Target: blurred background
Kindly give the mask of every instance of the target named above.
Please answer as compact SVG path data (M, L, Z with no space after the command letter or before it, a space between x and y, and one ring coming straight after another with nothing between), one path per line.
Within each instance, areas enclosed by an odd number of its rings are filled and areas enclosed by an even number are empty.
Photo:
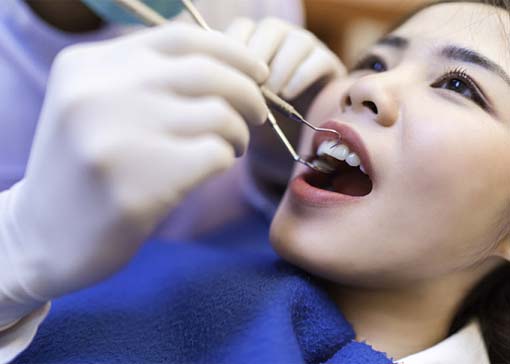
M335 51L347 66L352 65L363 50L411 12L433 1L431 0L303 0L306 13L307 27L326 43L329 47Z

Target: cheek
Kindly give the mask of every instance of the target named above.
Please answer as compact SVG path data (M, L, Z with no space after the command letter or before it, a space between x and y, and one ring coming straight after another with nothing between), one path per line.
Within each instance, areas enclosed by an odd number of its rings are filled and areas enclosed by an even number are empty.
M508 165L510 152L506 139L508 135L503 129L490 124L495 122L488 118L480 120L468 115L455 115L443 116L439 119L433 117L425 118L421 115L423 122L417 120L409 125L402 147L399 164L405 172L405 189L412 197L412 203L430 236L426 243L441 255L452 258L451 262L460 265L472 263L474 257L489 246L495 235L495 223L509 195L508 183L509 171Z
M339 111L341 95L343 95L348 88L347 86L348 80L338 80L330 84L323 90L319 94L313 102L308 113L309 120L313 123L320 123L326 118Z
M307 117L310 122L316 125L323 123L328 120L333 116L341 111L340 107L342 98L346 93L352 83L352 81L347 78L343 78L331 83L316 97L309 110Z

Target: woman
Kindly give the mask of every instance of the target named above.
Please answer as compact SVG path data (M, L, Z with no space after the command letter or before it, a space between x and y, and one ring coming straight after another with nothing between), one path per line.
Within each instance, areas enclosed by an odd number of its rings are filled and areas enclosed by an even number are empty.
M510 94L508 71L508 1L497 1L491 6L476 1L439 4L423 9L371 48L348 76L334 83L319 96L309 118L319 124L330 121L327 125L344 132L346 143L356 151L369 177L353 169L340 173L340 177L324 177L298 169L274 220L271 231L273 246L284 259L331 282L327 290L354 327L357 337L388 353L393 358L411 357L403 363L414 363L413 354L437 344L475 318L470 330L480 323L490 363L507 363L510 359L508 348L509 247L508 228L508 182L509 142L507 101ZM461 363L487 363L481 346L465 345L449 352L433 349L415 362ZM320 142L307 133L302 151L316 156ZM325 153L341 156L343 151L334 149Z
M69 362L75 352L83 361L112 362L116 358L169 362L223 362L390 363L390 356L403 363L504 363L508 362L507 279L510 242L508 238L509 152L507 98L509 94L507 32L510 21L504 3L456 2L427 6L375 45L350 73L332 84L318 96L308 117L315 123L339 129L349 150L305 132L301 150L337 172L328 177L298 168L270 229L273 247L283 259L323 279L325 284L314 283L312 277L281 262L260 240L228 241L212 238L217 245L151 246L125 273L95 289L70 298L61 304L61 316L50 319L30 349L18 359L22 362ZM117 304L114 318L103 315L101 308L85 310L80 318L72 306L84 302L111 302L111 293L129 292ZM145 350L127 333L129 329L151 335ZM132 307L139 297L127 289L134 285L146 300ZM149 305L153 310L151 316L135 309ZM86 332L79 330L89 322L95 324ZM174 258L171 268L164 255ZM354 169L336 160L344 158ZM111 350L121 342L123 350Z

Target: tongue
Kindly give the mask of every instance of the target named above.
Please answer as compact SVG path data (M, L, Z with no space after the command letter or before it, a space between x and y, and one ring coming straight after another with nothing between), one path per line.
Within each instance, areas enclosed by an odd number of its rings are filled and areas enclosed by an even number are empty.
M333 178L332 182L332 186L336 192L341 193L346 195L357 196L364 196L370 193L372 186L371 180L358 169L352 168Z

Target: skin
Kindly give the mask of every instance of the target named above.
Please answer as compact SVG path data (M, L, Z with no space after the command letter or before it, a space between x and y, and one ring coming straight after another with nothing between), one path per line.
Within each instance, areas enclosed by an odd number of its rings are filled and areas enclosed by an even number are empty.
M81 33L93 31L98 29L104 24L101 20L79 0L26 0L26 2L38 16L52 26L62 31L73 33Z
M508 236L510 189L510 110L508 106L510 87L502 78L478 65L443 58L437 55L438 48L452 44L475 50L510 73L510 55L507 38L510 21L505 11L487 5L470 3L451 3L432 6L421 11L392 33L408 39L409 47L375 46L366 53L376 53L387 64L387 70L380 72L368 69L353 72L333 83L319 95L310 112L309 119L318 125L332 119L348 124L359 133L369 152L376 176L372 193L362 200L350 205L318 206L299 200L287 191L271 227L271 238L274 248L283 258L324 279L329 293L354 327L359 338L397 359L429 348L446 337L453 317L469 290L487 274L510 259L510 240ZM463 94L446 87L430 87L450 70L460 66L484 91L493 109L489 113ZM308 155L311 150L311 133L307 130L304 135L301 152ZM379 109L378 114L363 106L362 101L373 101ZM293 175L301 174L304 170L298 166ZM347 95L352 99L352 106L346 102Z

